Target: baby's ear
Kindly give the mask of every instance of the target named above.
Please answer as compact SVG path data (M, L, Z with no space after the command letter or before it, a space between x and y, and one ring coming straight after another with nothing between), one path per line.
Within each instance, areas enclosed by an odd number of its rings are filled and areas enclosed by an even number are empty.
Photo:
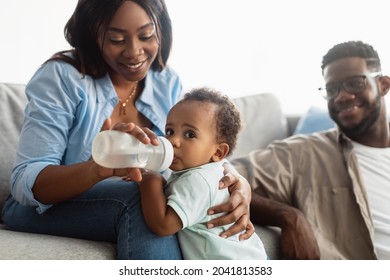
M220 161L226 157L229 151L229 145L226 143L218 143L215 151L212 157L212 161L215 162L216 162Z

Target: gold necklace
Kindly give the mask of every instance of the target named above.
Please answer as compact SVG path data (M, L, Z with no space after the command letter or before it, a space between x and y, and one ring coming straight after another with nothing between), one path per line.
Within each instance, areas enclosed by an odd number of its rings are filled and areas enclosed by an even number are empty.
M133 97L135 93L137 88L138 82L136 82L134 87L133 89L123 103L121 99L118 100L121 102L119 114L121 117L122 113L124 115L126 115L126 108L127 104L132 97Z

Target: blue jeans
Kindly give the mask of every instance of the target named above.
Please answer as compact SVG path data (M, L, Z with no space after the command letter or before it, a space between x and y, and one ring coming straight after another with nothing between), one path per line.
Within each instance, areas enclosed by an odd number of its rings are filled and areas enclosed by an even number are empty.
M160 237L151 232L144 220L141 208L139 191L137 183L123 181L119 178L111 178L100 182L84 193L74 199L64 202L55 205L42 214L38 214L35 207L21 205L11 197L7 200L3 209L3 221L10 230L70 237L100 241L112 242L117 244L117 259L136 259L140 260L153 259L161 260L166 259L182 259L179 245L176 236Z

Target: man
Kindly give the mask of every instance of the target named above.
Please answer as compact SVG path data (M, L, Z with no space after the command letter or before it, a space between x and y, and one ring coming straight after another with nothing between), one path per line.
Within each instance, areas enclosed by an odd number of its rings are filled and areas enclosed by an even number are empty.
M334 45L323 58L322 71L326 86L320 90L325 93L331 118L336 122L337 128L307 136L300 135L272 143L264 150L254 151L247 157L238 159L233 162L238 171L247 178L254 190L251 207L251 217L254 223L277 226L282 229L281 242L283 258L292 259L390 259L390 136L384 97L390 89L390 77L382 75L380 60L376 51L369 45L359 41L353 41Z

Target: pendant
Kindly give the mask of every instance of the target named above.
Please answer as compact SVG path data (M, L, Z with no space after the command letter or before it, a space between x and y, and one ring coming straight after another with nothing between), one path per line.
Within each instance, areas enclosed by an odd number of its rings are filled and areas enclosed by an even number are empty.
M126 115L126 106L127 104L126 103L122 103L120 109L119 115L121 116L122 114L125 115Z

